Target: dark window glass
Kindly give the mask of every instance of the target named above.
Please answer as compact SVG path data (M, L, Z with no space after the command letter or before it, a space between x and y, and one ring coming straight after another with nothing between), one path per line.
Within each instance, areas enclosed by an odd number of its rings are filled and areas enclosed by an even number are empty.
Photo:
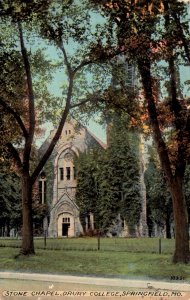
M64 180L64 169L62 168L58 169L60 170L60 180Z
M39 194L40 202L41 204L44 200L44 204L46 201L46 181L39 181Z
M70 171L70 167L66 167L66 174L67 180L70 180L70 174L71 176Z
M64 223L70 223L70 218L63 218L62 221Z

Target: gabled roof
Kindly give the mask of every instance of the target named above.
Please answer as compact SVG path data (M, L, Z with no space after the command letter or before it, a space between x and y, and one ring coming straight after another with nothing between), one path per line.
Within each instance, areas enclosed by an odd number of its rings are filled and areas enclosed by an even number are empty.
M108 145L103 142L94 134L85 126L79 122L77 121L73 118L72 117L69 121L65 122L65 124L70 123L74 126L76 124L77 124L87 132L89 136L93 139L104 149L106 149ZM50 142L53 137L53 135L56 129L53 129L40 147L39 150L39 152L43 152L43 150L47 149L48 146ZM63 129L64 131L64 126Z

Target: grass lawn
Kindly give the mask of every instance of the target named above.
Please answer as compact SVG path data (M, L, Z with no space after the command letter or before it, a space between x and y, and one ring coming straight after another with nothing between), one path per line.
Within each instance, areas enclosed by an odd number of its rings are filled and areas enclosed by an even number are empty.
M106 251L102 251L60 250L48 250L36 249L36 256L14 258L20 249L7 247L0 247L0 270L5 271L9 270L20 271L44 273L71 274L79 275L79 274L108 276L120 276L128 278L149 278L170 280L171 276L183 276L185 280L190 280L190 265L171 264L171 254L141 253Z
M103 251L121 252L150 253L159 253L159 238L101 238L100 245L100 249ZM82 238L60 238L56 239L48 238L47 240L46 249L51 250L82 250L88 251L97 250L97 238L91 238L86 237ZM174 251L174 239L161 239L162 253L165 254L172 254ZM21 240L17 239L4 238L0 238L0 247L20 247L21 243ZM35 249L44 249L44 238L35 238L34 242L35 244Z

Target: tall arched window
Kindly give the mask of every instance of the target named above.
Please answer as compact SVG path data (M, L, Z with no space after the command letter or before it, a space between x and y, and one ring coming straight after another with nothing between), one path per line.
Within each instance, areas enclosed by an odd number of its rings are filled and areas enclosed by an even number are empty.
M47 189L46 184L46 175L44 171L42 171L40 175L39 184L39 193L40 203L43 204L46 202L46 187Z
M60 154L58 161L58 171L59 175L58 177L59 181L62 181L67 182L71 180L75 180L76 178L74 163L73 164L75 154L71 149L67 148Z

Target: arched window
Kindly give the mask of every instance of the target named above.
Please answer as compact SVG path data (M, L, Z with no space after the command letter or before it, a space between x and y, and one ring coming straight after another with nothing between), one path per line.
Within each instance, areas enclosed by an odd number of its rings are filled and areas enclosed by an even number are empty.
M75 168L73 164L75 154L70 148L66 148L60 155L58 161L58 175L59 181L64 181L64 182L77 179L76 178L76 175Z
M40 203L43 204L46 202L46 188L47 190L46 185L46 175L44 171L42 171L40 175L39 184L39 193Z

